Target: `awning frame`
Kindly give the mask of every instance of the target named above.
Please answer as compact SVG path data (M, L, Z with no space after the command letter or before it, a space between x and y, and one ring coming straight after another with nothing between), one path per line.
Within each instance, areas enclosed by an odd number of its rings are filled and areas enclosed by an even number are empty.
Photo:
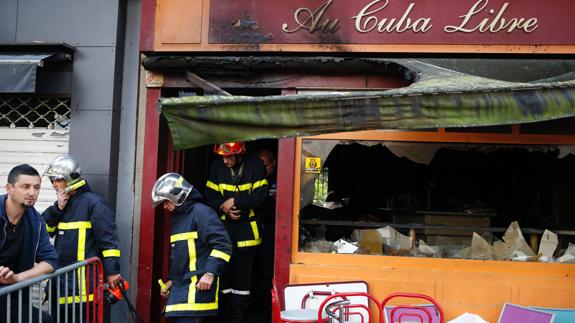
M0 82L0 93L37 93L37 76L39 68L44 68L46 64L51 64L51 62L72 62L74 48L66 44L0 44L0 75L4 75Z
M459 72L413 59L396 59L352 58L356 66L369 65L390 68L401 73L413 83L406 87L383 91L330 93L326 94L309 94L257 97L212 95L161 99L159 106L170 128L176 149L185 149L216 142L275 138L372 129L417 129L447 127L472 127L535 122L575 116L575 80L552 82L522 83L491 79ZM172 72L177 65L189 67L190 61L177 57L168 61ZM308 62L328 61L333 64L346 59L340 58L307 58ZM275 62L281 68L292 62L286 57ZM274 66L274 58L267 58L266 64Z

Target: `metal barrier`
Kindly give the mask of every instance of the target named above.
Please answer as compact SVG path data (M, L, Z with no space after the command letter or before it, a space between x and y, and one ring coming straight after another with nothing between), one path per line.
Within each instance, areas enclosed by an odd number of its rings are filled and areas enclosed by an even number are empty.
M52 273L0 288L0 323L56 322L69 323L103 323L103 300L104 292L103 269L101 259L94 257L59 269ZM41 297L44 291L46 297ZM46 309L50 314L46 313Z

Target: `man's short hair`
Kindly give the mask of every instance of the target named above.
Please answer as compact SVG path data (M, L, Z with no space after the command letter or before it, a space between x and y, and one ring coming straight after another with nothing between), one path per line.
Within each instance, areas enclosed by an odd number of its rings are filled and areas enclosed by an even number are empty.
M16 183L20 175L36 176L40 176L37 170L33 167L27 164L22 164L15 167L9 172L8 179L7 178L8 183L12 185Z

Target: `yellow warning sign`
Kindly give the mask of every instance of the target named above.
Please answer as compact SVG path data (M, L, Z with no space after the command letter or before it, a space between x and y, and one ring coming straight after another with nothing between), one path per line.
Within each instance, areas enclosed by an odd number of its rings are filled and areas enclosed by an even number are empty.
M155 88L162 87L164 83L164 78L163 74L154 73L149 71L146 71L145 79L146 85L149 88Z
M317 157L306 157L305 160L305 172L308 173L320 173L321 165L321 158Z

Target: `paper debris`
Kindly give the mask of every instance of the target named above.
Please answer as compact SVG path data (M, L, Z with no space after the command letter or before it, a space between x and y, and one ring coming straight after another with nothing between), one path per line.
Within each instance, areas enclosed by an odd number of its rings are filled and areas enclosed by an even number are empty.
M419 240L418 247L419 252L420 252L423 254L431 256L438 254L440 251L440 247L438 246L431 246L426 244L423 240Z
M453 258L464 259L469 259L471 256L471 247L465 247L454 254Z
M411 250L411 241L410 237L402 234L397 231L393 228L389 226L377 229L381 236L384 244L391 247L395 249L407 250Z
M471 246L471 259L479 259L486 260L493 259L493 254L492 249L489 243L481 236L474 232L473 234Z
M569 243L568 247L564 254L564 255L557 259L557 262L564 263L575 263L575 244Z
M354 244L350 243L342 239L337 240L339 241L334 242L334 245L336 249L336 253L345 254L353 254L359 248Z
M479 316L480 315L470 313L465 313L454 319L447 322L448 323L490 323Z
M554 258L545 256L540 256L538 260L538 262L547 262L551 263L555 262Z
M558 235L548 230L545 230L542 236L539 248L539 250L538 254L549 258L553 257L553 255L558 245Z
M333 242L325 240L316 240L308 243L303 248L305 252L320 253L332 253L334 250L334 246Z
M503 237L503 239L510 248L515 251L519 251L528 257L532 256L536 256L534 252L527 243L524 238L520 228L517 221L513 221L507 229Z
M502 260L505 259L510 259L512 256L513 251L505 242L501 241L495 241L492 247L492 248L494 259Z

